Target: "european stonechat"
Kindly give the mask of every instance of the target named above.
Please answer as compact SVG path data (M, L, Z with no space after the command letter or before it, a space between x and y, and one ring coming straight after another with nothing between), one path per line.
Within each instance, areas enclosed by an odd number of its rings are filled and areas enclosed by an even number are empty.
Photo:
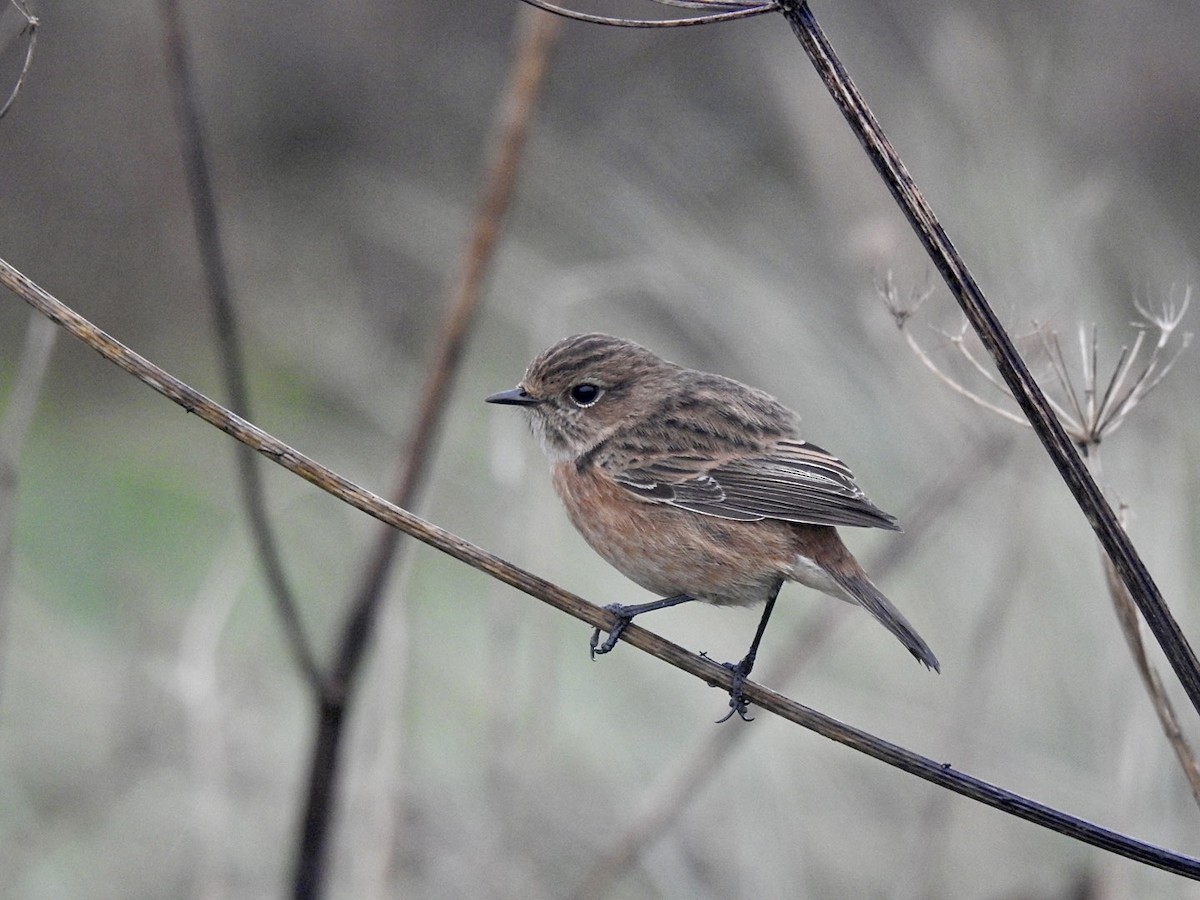
M552 466L552 481L572 523L596 552L632 580L665 599L633 606L609 605L619 620L602 645L598 628L591 637L592 654L609 652L635 615L693 600L738 607L766 603L748 654L735 666L730 709L745 718L746 705L739 688L749 674L782 582L795 581L865 608L927 667L940 672L937 657L892 603L878 590L844 544L834 526L857 526L899 530L895 518L876 507L862 492L845 463L799 436L799 417L769 394L728 378L679 366L632 342L597 332L562 339L533 359L518 387L486 397L487 402L522 406Z

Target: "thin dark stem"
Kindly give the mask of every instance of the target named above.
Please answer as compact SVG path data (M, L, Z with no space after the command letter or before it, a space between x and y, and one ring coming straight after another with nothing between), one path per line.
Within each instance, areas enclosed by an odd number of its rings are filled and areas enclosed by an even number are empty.
M1200 713L1200 664L1147 569L1059 421L970 272L884 133L804 1L786 0L779 6L836 102L952 292L975 331L992 356L999 371L1082 510L1167 657L1196 710Z
M221 238L199 107L194 95L194 82L190 73L186 36L177 0L160 0L170 84L179 125L181 148L197 239L210 300L222 371L231 408L250 418L251 412L238 327ZM257 459L252 451L240 446L236 454L242 500L263 569L290 648L311 689L318 697L324 693L324 680L301 622L298 603L288 581L268 513Z
M301 453L197 391L109 336L0 258L0 283L95 351L173 402L322 490L467 565L544 602L594 628L612 629L617 618L611 613L468 542L454 534L382 499ZM756 706L920 778L1079 841L1184 877L1200 881L1200 860L1135 839L1010 792L840 722L749 680L742 687L744 696ZM711 660L688 651L636 625L627 626L622 641L727 692L732 686L733 672Z
M297 898L313 898L321 896L325 885L326 850L332 818L332 807L335 800L340 759L344 744L341 738L349 709L349 703L331 696L318 701L316 724L306 797L306 803L300 827L298 850L293 869L293 896Z
M527 9L518 18L520 36L509 80L501 99L481 196L471 233L462 256L462 267L450 292L439 338L423 390L418 416L395 479L392 503L403 508L417 506L464 350L482 298L482 290L514 190L520 163L561 22L555 17ZM293 896L300 900L321 896L324 882L324 863L335 800L344 727L386 587L400 550L402 533L386 527L377 534L343 626L330 679L330 692L321 699L293 880Z

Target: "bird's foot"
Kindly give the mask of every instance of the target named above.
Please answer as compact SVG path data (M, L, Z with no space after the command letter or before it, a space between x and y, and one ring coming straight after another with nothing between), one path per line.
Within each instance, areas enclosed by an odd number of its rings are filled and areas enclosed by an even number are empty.
M597 654L605 654L612 650L633 618L643 613L671 607L694 600L691 596L686 594L680 594L645 603L627 606L619 604L611 604L603 608L617 616L617 621L609 632L608 638L600 645L602 629L598 627L594 629L590 642L591 657L594 659Z
M741 720L745 722L753 721L753 717L748 715L749 702L741 692L753 666L754 660L752 656L748 656L738 663L723 663L722 666L733 673L733 676L729 690L730 697L729 702L730 711L717 721L717 725L726 722L736 713Z
M591 658L610 652L615 646L624 630L632 621L637 612L631 612L633 608L614 603L604 607L605 610L612 613L617 617L617 621L609 631L607 638L602 645L599 640L603 630L598 627L594 629L589 644Z

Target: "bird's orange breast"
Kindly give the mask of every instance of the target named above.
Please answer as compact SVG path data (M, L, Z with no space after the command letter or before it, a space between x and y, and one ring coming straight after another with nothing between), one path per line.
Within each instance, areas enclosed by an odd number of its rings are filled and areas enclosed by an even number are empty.
M640 500L592 465L579 469L569 461L553 466L553 484L575 528L604 559L638 584L662 597L685 593L710 603L743 605L764 601L777 580L789 577L796 552L795 526L780 521L740 522L704 515L664 504Z

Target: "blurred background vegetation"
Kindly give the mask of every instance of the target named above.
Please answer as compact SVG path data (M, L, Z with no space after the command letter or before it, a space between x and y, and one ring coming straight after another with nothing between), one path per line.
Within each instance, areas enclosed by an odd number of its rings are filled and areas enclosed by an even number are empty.
M795 656L803 673L770 685L851 723L1056 806L1157 843L1195 852L1199 813L1144 695L1111 610L1091 533L1032 435L974 408L935 381L905 347L876 291L889 270L903 289L921 293L936 277L781 18L770 16L731 25L646 33L570 24L564 27L482 313L456 388L421 511L436 522L599 603L647 599L567 528L536 446L512 411L483 407L483 395L515 384L532 354L565 333L603 329L768 389L799 411L813 440L844 457L875 502L913 525L902 535L848 532L850 545L940 655L944 675L929 675L867 617L796 586L788 588L760 656L763 676ZM332 897L569 897L624 839L642 854L611 866L590 897L1198 897L1189 884L988 811L767 716L740 725L722 764L683 784L670 781L711 750L724 697L626 647L590 663L586 627L421 547L391 588L353 724L331 881ZM232 443L65 338L58 345L18 469L12 561L0 570L0 895L23 898L274 897L286 888L311 735L310 705L263 587L238 501ZM414 415L447 287L470 222L489 126L512 52L516 2L213 3L185 5L259 425L349 477L384 492ZM1190 1L1025 3L843 0L814 10L1003 319L1017 333L1045 322L1072 344L1078 325L1096 322L1108 367L1133 336L1134 298L1156 306L1195 277L1200 230L1200 5ZM63 1L34 7L42 23L31 77L0 129L0 255L111 333L199 389L219 395L220 383L164 68L161 23L153 3ZM1197 358L1191 353L1104 450L1105 489L1130 507L1130 532L1187 634L1199 635ZM310 634L327 657L374 525L276 469L264 478ZM757 622L756 613L679 607L644 624L717 659L739 659ZM0 304L0 411L15 378L30 312L8 294ZM951 299L937 289L911 327L933 355L954 365L944 330L959 327ZM0 75L8 86L22 63L21 18L8 8L0 18ZM628 833L650 811L664 814L652 837Z

